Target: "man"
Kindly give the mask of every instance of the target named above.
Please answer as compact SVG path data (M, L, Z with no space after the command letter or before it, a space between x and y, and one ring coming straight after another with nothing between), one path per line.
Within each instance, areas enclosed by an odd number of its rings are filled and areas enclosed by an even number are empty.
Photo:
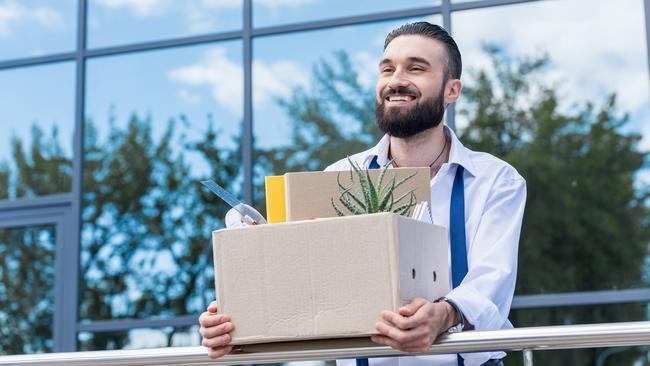
M515 285L518 244L526 196L525 181L512 166L488 154L471 151L463 146L452 131L442 123L446 107L457 100L461 93L461 57L457 45L443 28L424 22L403 25L392 31L386 38L383 57L379 64L379 77L376 89L376 116L378 125L386 134L375 147L350 157L352 161L370 169L392 164L397 167L418 167L427 166L431 167L432 215L435 223L450 228L452 274L453 290L444 297L433 302L423 299L416 299L396 312L384 311L378 318L376 328L379 334L372 337L373 342L411 353L426 351L439 335L449 331L476 330L493 330L513 327L507 319ZM425 356L407 356L396 358L377 358L369 360L370 365L499 365L504 352ZM229 332L235 327L227 315L218 313L214 302L199 319L204 343L211 358L219 357L231 351ZM326 170L347 170L351 168L347 159L343 159ZM366 360L339 360L340 365L364 365Z

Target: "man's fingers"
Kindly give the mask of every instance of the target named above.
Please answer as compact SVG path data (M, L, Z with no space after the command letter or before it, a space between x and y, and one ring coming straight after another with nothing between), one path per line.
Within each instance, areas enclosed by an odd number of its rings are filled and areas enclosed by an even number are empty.
M389 346L397 350L404 351L401 347L400 343L399 343L393 339L382 335L374 335L372 336L371 337L371 341L378 344L383 345Z
M207 312L203 312L199 318L199 322L201 326L206 328L216 326L223 323L230 321L230 317L226 314L218 314Z
M207 311L213 313L217 313L218 309L217 307L217 303L216 301L212 301L207 308Z
M405 331L384 323L380 322L376 323L376 328L379 333L396 341L401 344L406 344L412 342L417 339L421 332L415 331Z
M229 334L224 335L212 338L204 338L202 342L202 346L209 348L214 348L226 346L232 340Z
M212 338L220 336L231 332L235 328L231 322L225 322L216 326L208 327L201 327L199 332L203 338Z
M383 311L381 314L383 319L398 328L403 330L407 330L413 328L418 324L413 320L415 319L408 318L398 314L391 311Z
M419 309L423 306L428 303L428 300L421 298L415 298L415 299L411 301L412 302L398 309L399 314L405 317L409 317L416 313L418 309Z
M233 348L232 344L231 346L220 347L214 348L208 348L208 355L211 359L215 359L223 356L231 352Z

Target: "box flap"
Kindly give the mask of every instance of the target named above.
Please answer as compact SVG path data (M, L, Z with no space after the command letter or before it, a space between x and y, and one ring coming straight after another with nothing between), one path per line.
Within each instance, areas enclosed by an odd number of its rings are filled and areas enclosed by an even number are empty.
M285 180L286 214L287 221L295 221L316 218L333 217L337 216L331 204L332 197L338 207L346 211L338 201L340 192L337 182L337 177L340 173L340 181L346 187L350 186L350 171L329 171L325 172L315 172L285 173ZM414 188L417 201L428 201L430 206L431 193L430 186L430 168L405 168L389 169L383 181L388 182L394 177L399 180L415 172L415 176L406 183L396 189L396 198ZM375 183L381 170L375 169L368 172Z

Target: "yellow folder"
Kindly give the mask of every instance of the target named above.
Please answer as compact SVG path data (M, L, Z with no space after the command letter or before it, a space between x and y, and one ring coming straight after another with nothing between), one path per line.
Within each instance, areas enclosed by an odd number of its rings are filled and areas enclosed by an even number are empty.
M275 223L286 222L285 193L285 179L283 175L279 176L266 176L265 179L266 204L267 214L267 223Z

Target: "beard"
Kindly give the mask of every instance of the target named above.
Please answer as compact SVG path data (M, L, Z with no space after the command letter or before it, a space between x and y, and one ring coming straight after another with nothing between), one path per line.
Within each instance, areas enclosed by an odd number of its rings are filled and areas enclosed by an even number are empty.
M420 94L410 88L402 87L397 90L389 89L382 95L381 102L377 103L375 113L378 126L384 133L397 138L408 138L428 129L437 127L442 121L444 115L445 109L443 97L444 89L444 82L443 87L437 97L426 100L419 101L413 106L406 108L386 108L385 104L385 100L388 95L395 94L403 94L418 95Z

